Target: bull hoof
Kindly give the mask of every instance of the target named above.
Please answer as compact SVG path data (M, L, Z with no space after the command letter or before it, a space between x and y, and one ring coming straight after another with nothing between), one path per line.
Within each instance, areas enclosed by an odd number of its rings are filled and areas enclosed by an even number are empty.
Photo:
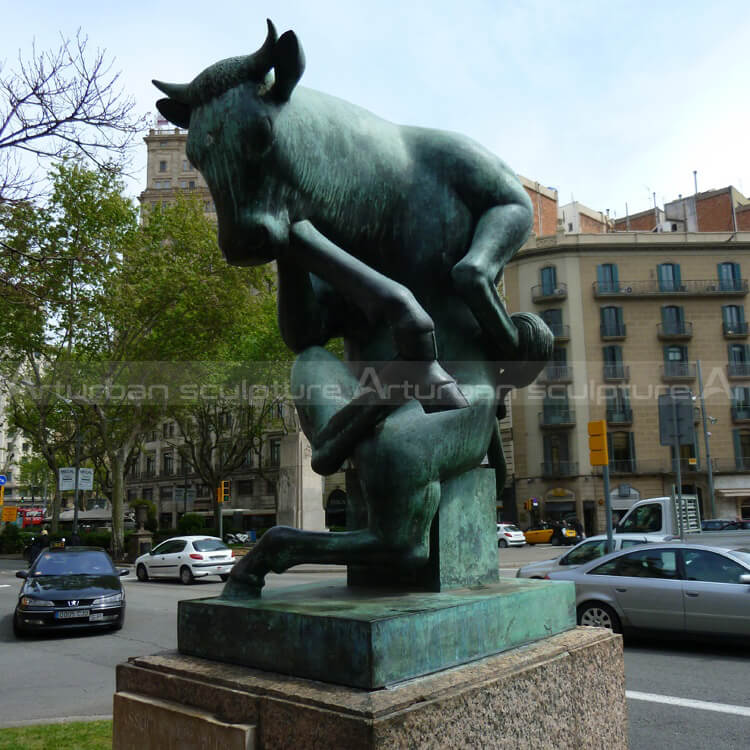
M395 403L399 401L405 402L413 398L419 401L427 413L465 408L470 405L455 380L436 360L426 361L406 361L397 359L390 362L380 373L381 381L388 398Z
M265 582L263 577L251 574L240 578L236 578L231 575L224 587L220 598L231 600L239 600L256 599L261 597L261 591Z

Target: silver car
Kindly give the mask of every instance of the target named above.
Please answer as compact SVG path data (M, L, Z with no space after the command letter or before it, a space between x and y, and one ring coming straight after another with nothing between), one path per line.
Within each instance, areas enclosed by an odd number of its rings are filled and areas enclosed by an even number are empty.
M548 560L533 562L523 566L516 572L516 577L541 579L553 571L569 570L601 557L606 553L606 535L596 535L581 542L564 554ZM651 542L662 542L665 538L661 535L651 537L647 534L614 534L613 539L615 551Z
M610 554L572 570L549 573L548 577L553 580L571 580L575 582L578 624L603 627L619 632L626 630L647 630L734 636L750 636L750 548L729 549L695 544L664 543L646 545Z

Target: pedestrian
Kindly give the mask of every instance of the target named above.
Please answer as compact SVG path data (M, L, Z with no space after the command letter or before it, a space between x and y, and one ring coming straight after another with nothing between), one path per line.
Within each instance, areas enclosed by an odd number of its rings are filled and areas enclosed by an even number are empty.
M578 518L574 517L571 521L571 525L576 532L577 541L582 541L585 537L584 529L582 524Z

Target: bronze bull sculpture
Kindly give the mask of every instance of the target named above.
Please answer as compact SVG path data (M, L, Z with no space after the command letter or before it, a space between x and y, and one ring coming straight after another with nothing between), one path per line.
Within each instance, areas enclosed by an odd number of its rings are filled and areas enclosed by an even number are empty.
M534 219L531 203L518 179L500 159L470 139L456 134L390 123L353 104L297 85L306 64L297 36L289 30L279 38L269 20L267 38L256 54L219 61L185 85L153 83L169 97L156 103L162 115L181 128L188 128L187 156L205 177L216 205L220 246L227 261L240 266L277 261L279 325L284 341L297 355L291 376L294 393L327 393L297 400L300 423L311 444L313 469L323 474L335 473L348 458L354 465L368 514L367 527L342 533L313 532L274 526L235 567L224 590L224 597L259 596L266 574L306 562L409 567L423 565L429 556L429 529L440 502L441 482L478 467L492 442L491 460L502 481L505 474L496 415L509 386L521 387L532 382L552 353L552 335L541 319L529 314L509 315L495 287L505 265L526 239ZM375 364L385 390L359 387L361 373ZM339 335L344 338L348 361L342 362L322 347Z

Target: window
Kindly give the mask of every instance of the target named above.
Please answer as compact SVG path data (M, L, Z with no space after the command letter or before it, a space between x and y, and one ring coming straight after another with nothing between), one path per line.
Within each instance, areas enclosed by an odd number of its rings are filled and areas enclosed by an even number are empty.
M742 334L747 333L747 327L744 315L744 307L739 305L726 305L722 307L722 316L723 330L725 334Z
M155 468L155 457L152 455L148 455L145 460L145 471L147 475L153 475Z
M543 440L544 462L544 472L546 475L555 474L565 474L569 473L569 463L568 438L567 434L561 434L544 435Z
M281 441L279 438L271 439L269 446L270 460L271 465L276 467L280 466L280 455Z
M664 371L666 376L671 377L685 377L690 375L687 347L683 346L673 345L664 348Z
M733 344L728 347L728 372L729 376L744 377L750 376L750 346L743 344Z
M617 533L644 533L659 532L663 526L662 517L662 508L660 504L656 503L645 504L635 509L627 519L617 527Z
M560 565L581 565L603 556L606 551L606 540L585 542L577 547L560 560Z
M172 489L171 485L166 487L163 486L159 488L159 500L171 500L173 495Z
M253 491L253 480L238 480L238 494L241 496L252 495Z
M600 309L600 331L602 337L613 337L625 335L626 329L623 318L623 312L622 307L608 306Z
M195 181L191 180L190 180L188 184L188 188L191 189L195 189Z
M737 417L745 419L750 419L750 387L734 386L731 391L731 395L733 414Z
M154 182L154 188L158 190L165 189L171 189L171 179L155 179Z
M738 263L730 262L719 263L717 268L720 291L742 291L742 281L740 275L740 267Z
M631 473L635 471L635 455L634 436L632 432L608 432L607 436L609 459L609 466L611 471L622 473Z
M737 429L733 431L733 437L735 456L735 461L736 469L740 471L745 471L750 470L750 431L746 430Z
M613 387L607 389L606 404L606 411L607 421L611 423L624 422L628 422L632 421L632 411L630 407L629 396L628 390L623 387Z
M570 222L568 222L568 232L573 232L573 224Z
M684 312L683 308L679 306L664 306L661 311L662 315L663 334L667 335L679 335L685 333Z
M625 379L625 369L622 360L622 347L615 345L603 347L604 373L604 378L612 380L621 379Z
M553 334L556 336L561 336L563 327L562 320L562 309L549 309L541 312L541 317L548 326Z
M188 181L186 180L180 180L179 183L179 187L182 189L187 189L188 185Z
M553 295L557 287L556 267L552 266L541 268L540 272L540 276L543 295Z
M677 550L671 549L640 549L618 558L615 575L621 576L666 579L678 579L677 560Z
M192 171L193 167L187 159L183 159L182 162L182 171Z
M668 292L675 291L680 291L681 287L680 268L679 264L671 263L664 263L657 266L657 272L659 291L664 291Z
M599 291L605 293L619 292L618 269L616 264L606 263L597 266L597 282Z
M165 474L170 475L174 473L174 456L172 452L163 454L163 468Z
M678 229L678 227L676 223L672 223L671 226L671 230L672 232L676 232Z
M159 161L159 173L163 173L167 172L167 164L168 164L166 160L163 160Z
M722 555L704 550L693 550L687 549L683 551L686 580L705 582L729 584L741 584L740 577L750 572L738 563Z

